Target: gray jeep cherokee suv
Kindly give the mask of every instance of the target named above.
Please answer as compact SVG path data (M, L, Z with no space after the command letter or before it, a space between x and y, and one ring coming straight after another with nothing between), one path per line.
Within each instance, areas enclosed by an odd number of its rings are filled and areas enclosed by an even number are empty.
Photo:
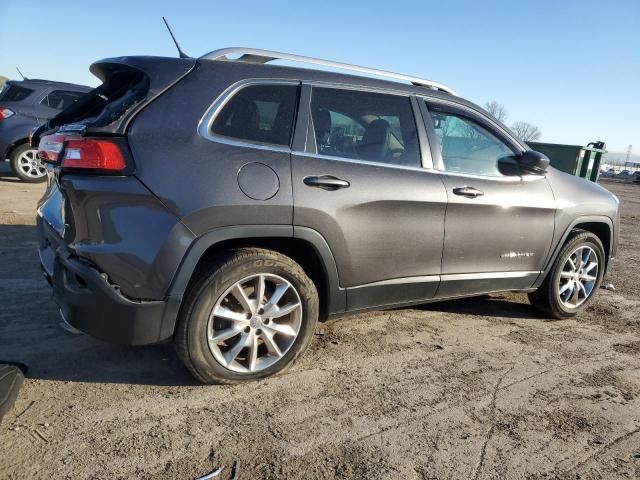
M196 378L204 383L229 383L267 377L290 365L309 345L318 321L360 311L395 307L507 290L529 292L532 304L549 316L562 319L578 314L591 300L616 252L619 226L618 199L602 187L550 168L546 157L530 149L488 113L436 82L311 58L252 49L222 49L198 58L123 57L101 60L90 68L104 83L41 127L34 135L41 159L53 165L46 192L38 205L39 254L64 320L78 329L105 341L138 345L172 339L181 359ZM394 81L267 64L276 59L316 64L386 77Z

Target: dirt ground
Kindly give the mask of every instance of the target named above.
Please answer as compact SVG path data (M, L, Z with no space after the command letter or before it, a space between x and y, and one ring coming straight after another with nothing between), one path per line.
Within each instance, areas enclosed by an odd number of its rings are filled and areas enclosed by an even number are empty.
M224 465L223 479L230 478L232 465L237 461L239 479L277 478L442 479L597 479L640 478L640 203L640 186L606 183L621 199L623 215L619 257L608 279L616 285L616 292L601 290L589 310L575 320L549 321L535 314L523 294L503 294L392 311L363 314L328 323L301 360L283 376L241 386L206 387L195 384L168 345L131 348L111 346L85 336L75 336L60 328L58 314L38 265L33 209L44 187L15 182L6 172L6 163L0 167L0 358L23 361L31 370L13 410L0 425L0 479L64 478L75 479L104 478L191 479Z

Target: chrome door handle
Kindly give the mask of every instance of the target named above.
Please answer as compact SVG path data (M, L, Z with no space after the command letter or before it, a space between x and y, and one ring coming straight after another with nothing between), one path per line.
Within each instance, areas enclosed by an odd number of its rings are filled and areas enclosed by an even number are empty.
M468 187L466 186L464 187L457 187L453 189L453 193L456 195L463 196L469 198L475 198L483 195L485 194L481 191L472 187Z
M346 188L350 186L350 183L347 181L333 176L325 175L320 176L308 176L303 179L303 183L308 186L321 188L327 190L336 190L342 188Z

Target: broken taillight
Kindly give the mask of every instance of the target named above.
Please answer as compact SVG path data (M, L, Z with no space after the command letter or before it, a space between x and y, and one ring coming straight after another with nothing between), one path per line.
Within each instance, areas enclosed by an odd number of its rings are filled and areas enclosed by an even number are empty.
M62 168L69 169L75 169L96 170L114 172L122 172L127 166L123 155L119 146L115 143L107 140L87 139L81 139L79 140L70 140L65 143L64 152L61 162Z
M65 136L63 135L49 135L47 136L43 136L40 140L38 150L38 156L41 161L52 164L58 164L59 156L64 144Z
M55 134L42 137L39 145L38 156L44 162L58 165L65 170L84 170L99 173L125 173L128 167L122 148L117 140L86 138L79 138L75 135L71 137L63 134Z

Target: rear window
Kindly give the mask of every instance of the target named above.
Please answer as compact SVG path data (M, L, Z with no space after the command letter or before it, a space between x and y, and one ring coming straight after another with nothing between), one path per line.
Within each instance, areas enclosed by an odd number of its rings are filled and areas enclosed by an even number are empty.
M63 110L67 108L71 105L75 103L83 94L82 92L66 91L58 90L50 93L41 101L41 105L58 110Z
M28 97L33 91L33 90L15 85L6 84L0 92L0 101L9 101L16 102L21 101Z
M53 119L50 126L54 127L62 124L82 121L86 125L96 127L105 126L119 119L127 110L138 102L145 98L149 88L149 79L144 73L134 69L123 69L110 74L102 85L88 93L61 91L52 92L43 103L48 102L50 107L64 111Z
M212 133L223 136L246 141L286 146L290 144L296 108L298 93L298 85L257 85L245 87L233 96L226 104L216 118L211 128Z
M153 57L123 57L116 59L107 59L93 64L89 70L103 82L98 87L82 95L74 102L43 125L41 130L34 133L32 138L35 143L41 134L65 125L80 124L92 132L125 133L129 127L131 119L146 105L172 87L192 70L196 64L196 59L184 59Z

